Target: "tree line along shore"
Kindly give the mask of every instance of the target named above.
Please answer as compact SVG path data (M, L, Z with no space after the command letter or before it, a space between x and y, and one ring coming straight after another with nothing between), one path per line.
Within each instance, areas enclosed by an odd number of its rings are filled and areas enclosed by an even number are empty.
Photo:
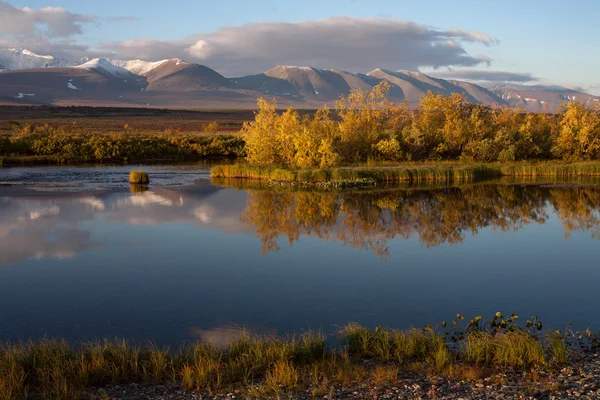
M458 94L448 96L432 93L423 96L417 107L412 109L407 103L395 104L386 99L389 87L385 82L369 91L355 91L337 101L334 110L325 107L310 114L290 109L279 111L275 102L259 99L254 120L244 123L240 133L220 133L219 123L208 124L197 133L181 132L171 128L158 133L145 133L127 125L119 132L104 133L72 125L34 125L13 122L7 133L0 134L0 156L4 164L27 163L125 162L163 159L176 160L192 160L214 157L228 157L242 159L250 166L271 167L293 171L345 168L368 164L389 165L426 162L430 168L444 162L466 165L500 163L546 162L568 164L586 161L597 161L600 157L600 111L576 102L569 102L557 113L529 113L517 108L497 107L468 103L466 98ZM590 173L587 169L582 170L572 169L578 173Z

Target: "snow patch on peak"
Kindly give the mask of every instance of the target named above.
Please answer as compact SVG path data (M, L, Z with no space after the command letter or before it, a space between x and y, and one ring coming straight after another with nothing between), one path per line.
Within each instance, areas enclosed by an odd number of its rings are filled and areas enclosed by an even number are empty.
M114 75L123 76L134 75L141 76L145 76L152 71L170 62L174 62L178 65L183 64L187 64L184 60L178 59L167 59L158 61L130 60L115 60L100 58L96 58L78 66L80 68L101 70Z
M303 66L282 65L279 66L275 68L282 69L295 69L303 71L307 71L307 72L311 71L315 71L316 69L311 67Z
M46 59L50 60L54 60L55 59L53 56L47 55L39 55L30 51L26 49L10 49L19 52L24 55Z
M384 73L390 75L395 75L396 73L392 71L380 68L376 68L376 69L367 73L366 75L371 76L372 76L377 73Z
M126 69L119 66L115 66L110 60L102 58L95 58L83 64L76 66L76 68L79 68L98 71L111 74L112 75L123 75L128 76L132 74Z
M171 60L164 60L153 62L146 61L140 60L108 60L112 65L126 70L135 75L144 76L148 74L151 71L165 64ZM174 59L177 63L176 66L185 61L178 59Z

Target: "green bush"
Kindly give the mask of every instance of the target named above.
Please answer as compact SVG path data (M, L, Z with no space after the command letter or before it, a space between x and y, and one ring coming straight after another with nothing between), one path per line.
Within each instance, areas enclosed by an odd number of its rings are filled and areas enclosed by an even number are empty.
M244 142L240 137L228 135L185 135L176 133L145 135L126 132L111 134L92 133L70 127L53 127L48 125L36 126L25 125L18 131L6 137L0 137L0 153L16 157L51 157L61 162L113 162L158 159L166 159L192 160L210 157L241 157L245 155Z
M130 171L129 182L131 184L146 184L150 183L148 174L142 171L132 171L131 173Z

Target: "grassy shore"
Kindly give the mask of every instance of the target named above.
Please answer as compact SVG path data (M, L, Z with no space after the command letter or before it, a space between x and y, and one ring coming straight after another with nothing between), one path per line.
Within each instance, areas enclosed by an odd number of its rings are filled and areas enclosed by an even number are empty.
M465 329L457 329L463 317L459 315L449 327L414 329L403 331L381 328L369 329L353 323L338 331L342 346L328 346L324 335L312 331L296 337L259 337L245 334L226 347L220 348L200 343L177 350L152 346L135 346L121 340L87 343L75 346L64 341L48 340L0 346L0 399L20 400L32 395L56 399L79 399L92 387L114 384L139 383L158 384L175 382L188 391L212 392L232 388L248 390L247 394L255 397L276 396L283 392L310 389L315 396L327 394L332 383L351 383L366 379L391 382L404 374L419 373L473 380L479 379L489 371L548 371L568 363L576 348L598 345L594 336L588 336L575 347L565 333L540 334L541 326L534 318L523 327L515 325L516 315L505 317L499 314L484 326L479 316L469 322Z
M297 170L274 167L262 167L245 164L221 165L213 167L211 171L211 177L216 178L265 180L275 182L281 182L293 184L327 186L323 184L352 186L375 185L379 183L404 182L441 182L446 183L469 182L500 177L550 177L557 178L591 176L600 176L600 162L583 162L570 164L548 163L524 164L489 164L469 165L416 163L399 165L341 167L324 169L303 169Z
M244 156L244 141L237 136L220 134L202 135L186 135L175 133L171 134L147 135L122 133L116 134L94 134L78 132L62 131L49 127L47 132L0 136L0 166L20 165L51 164L119 163L168 160L175 161L194 161L210 158L232 158Z

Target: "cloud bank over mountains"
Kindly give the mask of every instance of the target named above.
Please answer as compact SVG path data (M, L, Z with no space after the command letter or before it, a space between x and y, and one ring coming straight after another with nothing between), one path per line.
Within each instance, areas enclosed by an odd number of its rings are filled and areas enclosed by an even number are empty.
M332 68L347 69L353 72L367 70L376 65L391 69L418 69L424 67L436 68L454 66L467 67L491 63L491 58L481 55L472 56L461 45L466 42L493 46L498 42L484 33L465 31L457 29L441 30L408 21L377 18L355 18L337 17L323 20L294 23L275 22L250 24L237 27L224 27L212 33L192 35L184 39L167 41L142 39L120 42L101 43L101 49L122 58L160 58L177 57L207 64L227 75L241 75L268 69L279 64L290 65L327 66Z
M506 82L521 83L529 83L538 81L541 79L530 73L522 73L488 70L466 70L463 69L459 70L453 70L434 72L430 75L445 79L449 79L466 80L480 82L485 82L491 84Z
M75 61L84 57L106 57L118 59L132 59L155 60L175 57L206 64L228 75L242 75L265 70L279 64L319 66L323 65L353 71L369 70L375 65L382 68L415 70L420 68L467 67L490 64L492 60L488 56L468 54L464 43L476 43L494 47L499 42L485 33L469 31L456 28L444 30L409 21L384 18L355 18L339 17L295 23L283 22L269 22L223 27L214 32L193 34L177 40L162 40L139 38L124 41L102 42L92 46L86 45L84 38L86 27L99 26L106 20L124 24L135 18L127 16L102 17L74 13L59 7L32 8L28 7L19 8L0 0L0 48L26 48L39 54L47 54Z

